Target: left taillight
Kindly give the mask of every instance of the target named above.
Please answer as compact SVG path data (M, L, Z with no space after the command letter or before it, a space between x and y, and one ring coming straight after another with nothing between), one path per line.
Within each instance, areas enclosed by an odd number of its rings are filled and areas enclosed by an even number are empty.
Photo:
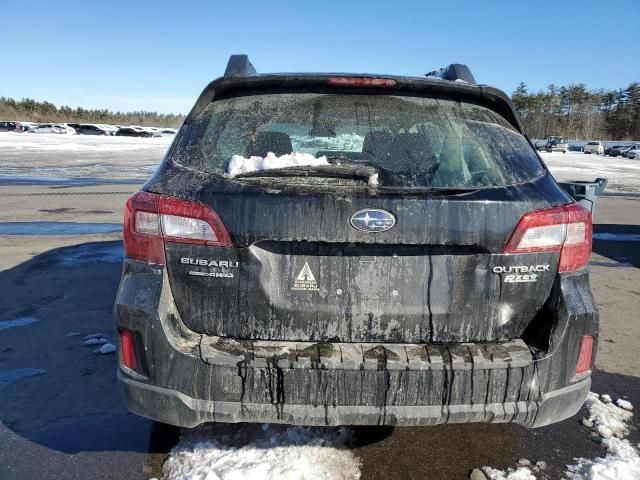
M592 246L592 222L591 213L581 205L577 203L560 206L528 213L521 218L503 252L509 254L560 251L560 258L557 272L569 272L578 270L587 266Z
M125 208L125 213L123 234L125 255L130 258L152 264L165 265L164 242L186 243L217 246L231 246L231 242L228 232L217 214L212 208L199 203L152 193L140 191L128 199Z

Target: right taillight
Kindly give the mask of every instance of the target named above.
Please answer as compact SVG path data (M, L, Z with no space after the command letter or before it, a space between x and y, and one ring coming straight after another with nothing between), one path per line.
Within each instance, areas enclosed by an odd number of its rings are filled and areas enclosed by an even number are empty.
M592 242L592 223L591 212L578 203L571 204L527 213L521 218L503 252L507 254L527 253L553 251L561 251L558 272L568 272L578 270L586 266L591 252Z
M578 360L576 365L575 374L578 375L586 372L592 369L591 368L593 349L594 337L590 335L586 335L581 337L581 343Z
M228 232L217 214L212 208L199 203L152 193L139 191L131 197L126 202L123 234L125 255L130 258L153 264L164 265L165 261L164 250L164 242L186 243L217 246L231 246L231 242Z
M138 362L136 350L136 343L135 332L127 329L122 329L120 332L121 360L124 366L134 371L138 369Z

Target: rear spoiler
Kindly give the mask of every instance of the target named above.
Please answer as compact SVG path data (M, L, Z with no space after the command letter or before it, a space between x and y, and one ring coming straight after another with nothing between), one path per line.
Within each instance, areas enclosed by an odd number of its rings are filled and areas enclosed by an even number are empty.
M236 91L277 89L281 91L303 89L327 89L329 77L362 77L392 79L397 83L393 90L400 93L405 92L409 94L430 94L440 96L455 96L466 101L478 103L499 113L505 118L520 132L525 133L509 98L504 92L492 87L477 84L468 66L461 64L453 64L430 72L421 77L408 77L388 75L325 73L258 74L247 54L230 55L224 75L210 83L203 91L185 120L186 125L191 123L214 98L224 94L232 95Z
M476 84L475 78L466 64L451 64L445 67L439 68L425 74L426 77L433 77L451 81L463 81L472 84ZM235 54L230 56L224 74L224 78L239 76L256 75L257 71L246 54Z

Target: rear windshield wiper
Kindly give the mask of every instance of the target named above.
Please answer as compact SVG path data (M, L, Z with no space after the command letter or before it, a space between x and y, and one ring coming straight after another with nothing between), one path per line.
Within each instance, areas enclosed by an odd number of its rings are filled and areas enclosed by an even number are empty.
M333 164L329 165L303 166L293 166L241 173L231 178L239 179L272 177L315 177L338 178L359 179L368 180L373 176L378 174L378 169L369 165L342 164L341 165Z
M437 195L450 196L473 193L481 189L477 187L465 188L445 188L421 186L379 186L378 189L381 192L386 192L393 193L397 192L402 193L420 193Z

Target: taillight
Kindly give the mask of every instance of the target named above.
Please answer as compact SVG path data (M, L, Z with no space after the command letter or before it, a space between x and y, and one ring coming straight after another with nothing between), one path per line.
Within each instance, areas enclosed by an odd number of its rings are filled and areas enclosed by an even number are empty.
M592 222L591 213L581 205L577 203L527 213L521 218L503 252L509 254L555 251L561 251L558 272L568 272L578 270L587 266L592 245Z
M328 84L335 86L358 87L393 87L397 84L396 80L387 78L359 77L328 77Z
M578 375L586 372L591 369L592 357L593 346L594 340L593 336L587 335L581 337L581 345L578 359L575 371L575 374Z
M136 345L135 334L133 331L126 329L122 329L120 332L121 360L124 366L132 370L137 370L138 366L138 363L136 351Z
M219 246L231 246L231 241L228 233L216 212L208 206L198 203L147 192L137 192L126 202L124 224L124 244L125 254L130 258L154 264L164 265L165 261L164 252L164 242L186 243Z

